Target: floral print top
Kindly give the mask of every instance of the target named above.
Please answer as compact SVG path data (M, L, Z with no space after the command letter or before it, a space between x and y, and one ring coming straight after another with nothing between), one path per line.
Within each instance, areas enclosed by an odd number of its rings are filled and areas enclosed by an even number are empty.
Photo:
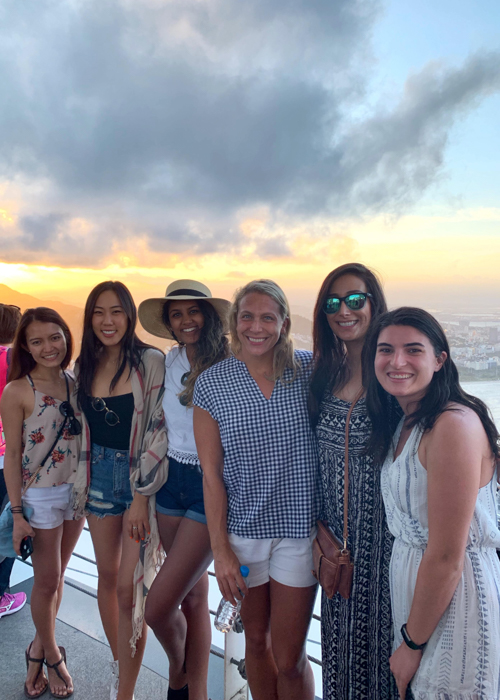
M33 412L23 423L23 451L22 464L23 482L25 486L46 455L54 441L64 419L59 409L62 402L37 390L29 374L27 378L34 392L35 398L35 404ZM50 487L75 482L79 455L79 441L65 427L59 439L31 487Z

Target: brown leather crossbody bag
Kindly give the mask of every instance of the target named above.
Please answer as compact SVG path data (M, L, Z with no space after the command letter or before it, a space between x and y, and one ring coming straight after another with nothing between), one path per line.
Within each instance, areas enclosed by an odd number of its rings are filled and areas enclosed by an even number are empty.
M349 479L348 461L349 457L349 428L352 411L363 394L362 389L351 405L346 418L345 433L344 499L344 518L343 543L338 539L326 521L317 520L317 534L313 544L313 574L320 584L328 598L332 598L337 592L346 599L350 597L354 566L347 546L348 532L348 501Z

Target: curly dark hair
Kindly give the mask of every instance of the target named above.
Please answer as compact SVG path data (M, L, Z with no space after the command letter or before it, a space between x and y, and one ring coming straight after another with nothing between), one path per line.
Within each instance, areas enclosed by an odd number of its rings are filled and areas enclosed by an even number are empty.
M195 382L199 375L205 370L229 356L229 345L228 340L224 333L223 321L213 306L208 302L198 298L194 303L198 305L204 318L204 324L201 330L199 339L196 344L194 358L184 389L179 395L182 404L189 407L192 405ZM165 301L162 312L162 321L170 331L177 342L182 345L176 338L169 321L169 307L172 301Z

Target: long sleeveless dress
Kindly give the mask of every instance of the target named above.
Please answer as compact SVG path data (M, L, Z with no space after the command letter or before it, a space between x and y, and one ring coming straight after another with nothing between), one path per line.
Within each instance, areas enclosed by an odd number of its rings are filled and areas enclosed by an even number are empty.
M355 406L350 420L349 443L349 460L348 545L354 560L354 573L351 597L347 601L338 594L329 601L323 592L321 614L323 681L323 700L386 700L398 697L394 679L388 666L392 648L392 621L389 586L389 568L393 539L387 526L380 488L380 470L363 451L370 431L370 424L366 413L365 400L361 399ZM330 394L323 401L316 431L319 449L323 503L323 514L340 540L343 530L345 423L350 404Z
M452 599L425 648L419 668L410 685L415 700L498 700L500 693L500 564L496 552L500 545L500 533L497 527L496 504L496 474L491 482L479 490L466 547L463 573ZM419 566L428 541L427 474L418 457L418 449L423 432L419 426L414 427L399 457L394 462L393 453L388 455L382 470L382 490L389 526L395 538L390 570L391 593L395 633L394 650L402 643L400 628L408 620ZM394 438L394 445L398 442L402 422Z

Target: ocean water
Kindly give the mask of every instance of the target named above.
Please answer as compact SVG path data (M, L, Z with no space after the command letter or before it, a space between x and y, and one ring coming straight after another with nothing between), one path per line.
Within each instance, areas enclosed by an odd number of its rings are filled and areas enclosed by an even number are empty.
M500 429L500 381L491 381L489 382L469 382L463 384L463 388L469 393L476 396L484 401L490 409L497 425ZM74 557L70 563L70 570L67 572L68 576L96 589L97 583L96 566ZM320 623L316 620L312 620L307 646L308 654L317 659L321 659L320 634ZM76 547L76 552L89 558L94 559L94 554L90 534L84 531ZM209 606L211 610L216 610L220 599L220 595L215 578L210 577ZM312 664L316 681L316 695L322 697L321 669L319 665ZM224 635L212 627L212 643L220 648L224 647ZM320 596L318 595L315 607L315 614L320 615Z
M468 393L478 397L487 404L494 418L498 430L500 430L500 381L485 381L483 382L464 382L462 385L463 389Z

